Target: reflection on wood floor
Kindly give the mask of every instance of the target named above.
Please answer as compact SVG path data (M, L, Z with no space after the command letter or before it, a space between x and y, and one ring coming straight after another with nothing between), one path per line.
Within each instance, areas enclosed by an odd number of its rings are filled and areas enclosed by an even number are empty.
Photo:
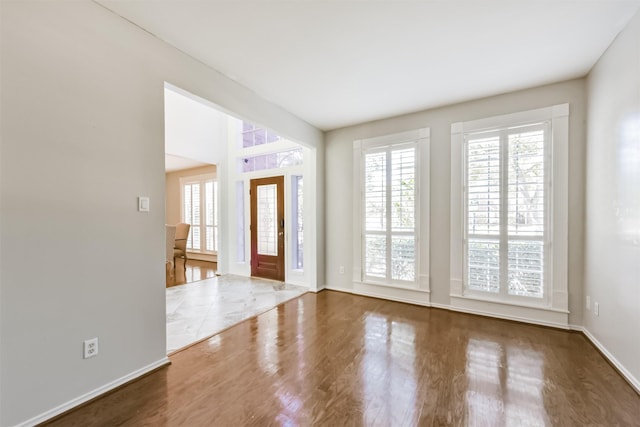
M420 425L529 426L640 425L640 398L581 334L328 291L317 294L308 293L237 325L206 341L171 356L172 364L52 422L58 426L122 425L129 426L266 426L270 425L325 426L405 426Z
M166 281L166 287L168 287L190 283L210 278L215 277L217 269L217 263L188 259L185 270L184 265L184 261L181 259L177 259L176 262L175 271L170 272L167 268Z

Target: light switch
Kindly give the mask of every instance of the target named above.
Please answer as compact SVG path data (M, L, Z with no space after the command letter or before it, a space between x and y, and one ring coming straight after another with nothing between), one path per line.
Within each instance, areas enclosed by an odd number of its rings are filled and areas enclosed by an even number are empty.
M149 212L150 208L150 202L149 197L144 197L140 196L139 198L138 196L138 211L141 212Z

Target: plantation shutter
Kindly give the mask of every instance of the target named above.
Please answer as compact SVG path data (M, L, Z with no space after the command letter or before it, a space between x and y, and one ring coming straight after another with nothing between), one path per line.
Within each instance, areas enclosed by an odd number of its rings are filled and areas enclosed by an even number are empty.
M182 184L183 206L183 221L191 225L187 241L187 249L194 252L211 253L217 251L218 220L215 205L217 190L217 182L213 179L200 178L196 180L195 177L193 181Z
M192 192L192 187L196 184L185 184L183 190L183 221L189 224L193 224L193 215ZM192 233L190 229L187 241L187 249L193 249L192 238Z
M467 183L468 257L468 289L498 293L500 288L500 232L501 210L500 155L500 138L498 134L473 136L469 139L467 145Z
M363 151L363 183L364 198L363 221L364 226L363 239L363 269L365 278L375 281L382 281L386 283L416 281L415 263L416 257L416 143L409 143L371 149Z
M365 213L364 223L365 227L364 257L365 261L365 275L377 278L387 278L387 226L386 222L387 216L387 151L365 153L364 169Z
M205 241L206 250L211 252L214 251L214 208L214 180L207 180L205 183L205 231L206 232Z
M508 294L542 298L544 287L545 249L545 237L547 226L546 203L548 188L546 184L545 151L545 130L542 125L524 130L509 132L507 138L509 160L508 165L507 197L508 235Z
M544 123L529 126L465 135L466 177L465 187L466 215L466 286L469 291L485 292L507 296L543 298L545 285L545 267L548 257L547 243L548 199L549 179L546 142L548 133Z
M201 246L201 204L200 187L200 183L195 183L191 185L191 192L192 212L190 232L192 238L191 241L191 249L196 250L200 250Z

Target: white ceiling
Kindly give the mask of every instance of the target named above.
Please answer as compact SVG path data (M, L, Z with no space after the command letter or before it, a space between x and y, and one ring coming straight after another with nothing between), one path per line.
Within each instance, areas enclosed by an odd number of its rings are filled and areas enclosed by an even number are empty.
M96 0L101 4L183 51L240 83L320 129L327 130L372 120L578 77L585 75L640 6L640 0L553 0L348 1L299 0L295 1L199 1L181 0L130 1Z

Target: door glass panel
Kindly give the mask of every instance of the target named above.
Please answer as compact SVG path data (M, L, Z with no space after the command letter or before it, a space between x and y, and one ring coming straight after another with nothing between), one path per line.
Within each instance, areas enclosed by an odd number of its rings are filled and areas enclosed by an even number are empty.
M261 185L257 187L257 250L258 254L265 255L277 256L277 184L271 184L269 185Z

